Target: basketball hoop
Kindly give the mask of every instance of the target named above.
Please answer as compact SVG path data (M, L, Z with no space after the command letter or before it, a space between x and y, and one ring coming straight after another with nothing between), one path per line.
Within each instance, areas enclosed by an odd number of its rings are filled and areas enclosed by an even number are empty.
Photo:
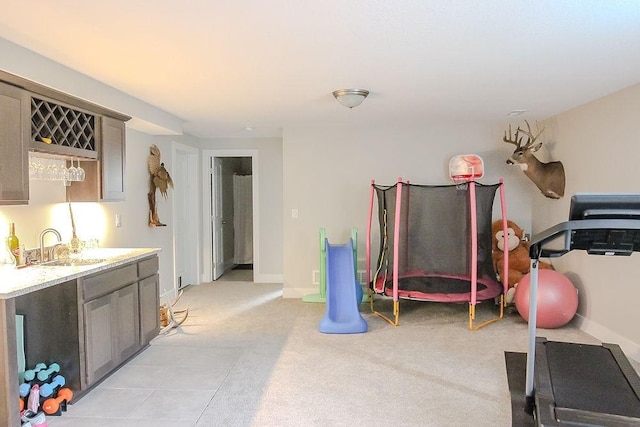
M449 165L449 173L450 177L454 182L458 188L466 188L466 183L483 177L484 173L484 164L482 158L476 155L470 154L463 155L457 155L451 158Z

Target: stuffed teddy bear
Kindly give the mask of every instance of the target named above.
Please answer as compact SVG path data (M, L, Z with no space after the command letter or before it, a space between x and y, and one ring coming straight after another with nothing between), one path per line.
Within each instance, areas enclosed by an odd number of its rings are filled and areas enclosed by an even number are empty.
M518 225L507 219L507 248L509 255L507 270L507 275L508 291L506 297L506 303L512 303L517 283L530 271L529 243L523 240L524 232ZM504 282L503 274L504 256L504 244L502 219L495 221L492 225L492 255L494 268L500 279ZM538 265L540 269L552 269L550 264L540 261Z

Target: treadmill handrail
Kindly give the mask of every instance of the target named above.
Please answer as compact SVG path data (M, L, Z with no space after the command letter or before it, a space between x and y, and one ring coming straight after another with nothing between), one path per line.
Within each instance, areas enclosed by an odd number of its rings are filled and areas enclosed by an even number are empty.
M529 250L530 258L538 260L541 257L559 257L573 250L571 246L571 232L575 230L640 230L640 220L634 219L585 219L562 222L539 233L533 236ZM543 245L558 238L560 234L565 234L564 243L564 248L560 249L544 249Z

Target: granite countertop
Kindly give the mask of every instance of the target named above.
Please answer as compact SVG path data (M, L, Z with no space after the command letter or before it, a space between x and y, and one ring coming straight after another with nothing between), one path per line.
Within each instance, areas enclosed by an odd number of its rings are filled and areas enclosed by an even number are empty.
M135 261L160 252L160 248L93 248L84 250L81 254L70 257L78 260L99 259L104 259L104 261L86 265L55 266L33 265L17 269L12 267L0 269L0 299L9 299L81 277Z

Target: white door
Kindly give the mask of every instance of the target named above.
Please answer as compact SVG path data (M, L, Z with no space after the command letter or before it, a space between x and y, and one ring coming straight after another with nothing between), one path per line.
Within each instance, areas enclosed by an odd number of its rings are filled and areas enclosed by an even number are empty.
M216 212L222 212L222 200L216 200L223 192L221 191L223 171L220 158L233 157L251 157L253 177L252 184L253 258L253 267L254 280L260 270L259 249L260 228L259 223L259 195L257 178L259 174L258 168L259 166L257 149L220 149L218 150L203 150L202 155L202 202L202 225L203 233L206 237L203 246L203 260L205 264L202 269L208 273L203 276L203 281L215 280L223 274L224 264L224 250L219 246L223 244L222 235L223 217L216 219L215 210L217 204L219 208ZM231 249L230 256L234 254ZM227 203L233 203L230 199Z
M213 256L213 260L212 264L213 268L212 279L217 280L224 272L225 265L224 262L224 233L222 183L222 159L217 157L212 157L211 180L211 218L212 240L213 246L212 250Z
M199 254L196 243L198 235L197 223L198 211L197 193L195 189L195 183L198 179L197 168L198 153L191 148L174 143L173 148L173 171L172 176L174 183L174 242L175 276L176 290L178 291L184 286L198 284L198 267L197 262Z

